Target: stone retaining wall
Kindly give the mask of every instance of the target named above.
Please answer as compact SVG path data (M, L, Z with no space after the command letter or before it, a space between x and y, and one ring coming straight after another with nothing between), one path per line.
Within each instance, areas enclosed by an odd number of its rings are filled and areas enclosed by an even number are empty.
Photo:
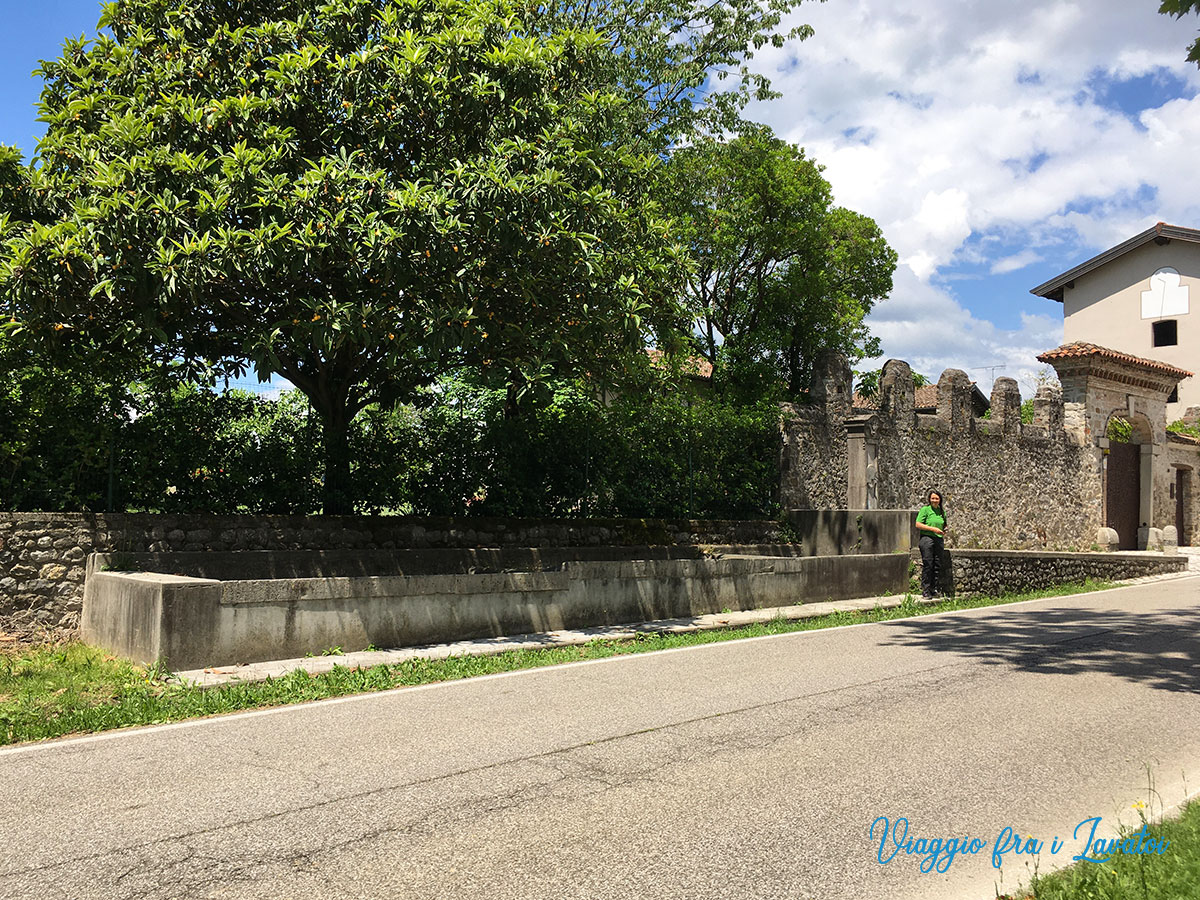
M1152 553L1064 553L1019 551L949 550L950 565L942 588L959 596L986 595L992 596L1042 589L1058 584L1085 580L1116 581L1139 577L1187 571L1188 563L1185 556L1168 556Z
M176 551L280 550L372 550L486 547L537 547L786 543L780 523L771 521L490 519L476 518L241 516L57 513L0 513L0 631L22 633L43 628L68 634L78 628L87 555L94 552L160 553Z

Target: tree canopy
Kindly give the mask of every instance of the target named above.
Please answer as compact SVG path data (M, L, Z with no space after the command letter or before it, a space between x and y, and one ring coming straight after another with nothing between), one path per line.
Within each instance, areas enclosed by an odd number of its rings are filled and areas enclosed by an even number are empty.
M21 153L17 148L0 144L0 229L4 229L9 222L26 222L32 215L32 195L29 189L28 171L23 165Z
M855 382L855 393L868 400L875 400L879 397L880 385L883 369L881 368L854 372ZM928 377L915 371L911 371L913 389L922 387L932 383Z
M563 22L508 0L242 0L119 0L105 6L98 40L66 42L61 58L43 63L42 117L48 128L26 177L36 214L0 221L0 283L10 332L93 354L139 353L210 376L251 364L262 379L280 373L307 395L322 418L326 450L326 512L348 512L346 426L366 404L405 398L446 371L473 366L521 385L555 374L602 373L639 354L649 332L677 327L682 257L647 189L658 160L648 135L670 134L652 88L625 91L618 76L688 68L674 50L645 65L613 51L613 39L633 50L638 28L660 28L659 18L638 14L607 35L588 27L587 7L571 7ZM738 58L737 48L719 43L693 64ZM672 101L701 74L694 72L665 94ZM740 18L726 36L739 41L749 26ZM659 9L692 10L674 0Z
M1181 18L1191 12L1200 12L1200 0L1162 0L1159 11L1161 14L1170 15L1176 18ZM1187 59L1200 65L1200 38L1196 38L1190 46Z
M813 33L808 25L798 25L785 32L778 30L783 19L801 0L564 0L539 4L533 14L540 30L550 33L565 27L591 29L604 36L609 46L610 79L629 100L622 108L621 128L614 139L634 140L659 152L669 149L681 136L738 131L743 107L750 99L767 100L777 96L766 77L747 66L757 50L768 44L779 48L788 39L805 39Z
M770 385L784 380L793 394L807 387L813 362L822 351L838 350L854 361L879 352L863 320L874 304L890 293L896 258L873 219L834 205L830 186L821 173L823 169L798 149L761 128L728 141L704 139L673 154L666 175L674 212L683 223L681 237L698 263L688 281L688 301L697 323L696 342L700 353L726 374L755 374Z

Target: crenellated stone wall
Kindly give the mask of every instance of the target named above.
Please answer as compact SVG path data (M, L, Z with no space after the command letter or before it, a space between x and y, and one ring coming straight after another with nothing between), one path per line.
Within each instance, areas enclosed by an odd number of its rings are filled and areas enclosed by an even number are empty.
M1183 370L1086 345L1065 345L1040 357L1057 367L1064 388L1041 387L1033 399L1034 422L1022 424L1020 393L1012 378L996 379L988 418L973 416L971 382L964 372L950 368L939 377L936 415L916 414L911 368L900 360L891 360L882 369L877 411L854 414L850 365L838 354L819 359L808 403L784 406L781 426L779 500L784 510L915 510L934 487L942 493L949 520L948 548L1088 550L1107 542L1106 486L1124 484L1112 474L1107 423L1116 415L1131 423L1139 454L1142 519L1155 529L1174 524L1181 507L1180 544L1197 544L1200 504L1195 478L1200 469L1200 440L1164 432L1166 397ZM78 625L86 556L93 552L156 553L186 551L624 546L678 544L744 545L786 543L795 529L775 522L423 519L400 517L318 517L137 515L0 513L0 632L42 628L70 632ZM1111 453L1129 462L1129 452Z
M780 494L784 507L872 509L914 509L923 504L929 490L941 490L949 517L951 546L1015 549L1089 549L1102 522L1102 454L1068 423L1071 413L1057 390L1044 386L1034 399L1034 423L1021 424L1021 398L1015 380L998 378L992 392L990 418L974 418L970 401L973 386L964 371L949 369L939 378L937 415L914 414L912 370L906 363L891 359L881 373L877 412L851 417L844 403L811 404L786 427ZM840 372L819 374L822 383L838 384L850 374L845 360L830 359ZM849 476L844 483L832 477L829 470L841 465L844 457Z
M905 472L911 505L922 505L929 489L940 489L948 513L952 546L1045 549L1088 548L1102 522L1100 471L1095 450L1063 426L1062 399L1052 389L1044 388L1034 412L1042 414L1030 425L1021 424L1019 391L1016 382L1008 378L997 379L991 395L991 418L977 420L969 413L970 381L961 370L947 370L939 381L939 415L916 416Z
M829 353L818 360L809 394L810 404L782 404L780 483L781 505L785 508L818 509L846 509L848 467L846 424L852 410L852 374L846 359L838 353Z

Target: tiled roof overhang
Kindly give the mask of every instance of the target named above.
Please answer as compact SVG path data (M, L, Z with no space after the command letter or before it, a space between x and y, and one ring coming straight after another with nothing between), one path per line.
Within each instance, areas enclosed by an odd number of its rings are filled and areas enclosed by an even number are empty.
M1138 386L1154 390L1169 390L1182 379L1191 377L1193 373L1160 361L1146 359L1085 342L1071 342L1037 356L1038 361L1053 365L1061 377L1070 374L1089 374L1115 382Z

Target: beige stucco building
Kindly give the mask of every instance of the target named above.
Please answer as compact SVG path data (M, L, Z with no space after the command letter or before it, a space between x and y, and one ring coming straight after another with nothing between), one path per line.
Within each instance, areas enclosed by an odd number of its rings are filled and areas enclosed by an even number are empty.
M1032 289L1033 294L1063 303L1065 344L1085 342L1146 359L1161 361L1193 373L1200 362L1200 312L1192 308L1200 302L1200 230L1161 223ZM1188 378L1182 381L1166 406L1166 422L1178 420L1189 406L1200 406L1200 379Z

